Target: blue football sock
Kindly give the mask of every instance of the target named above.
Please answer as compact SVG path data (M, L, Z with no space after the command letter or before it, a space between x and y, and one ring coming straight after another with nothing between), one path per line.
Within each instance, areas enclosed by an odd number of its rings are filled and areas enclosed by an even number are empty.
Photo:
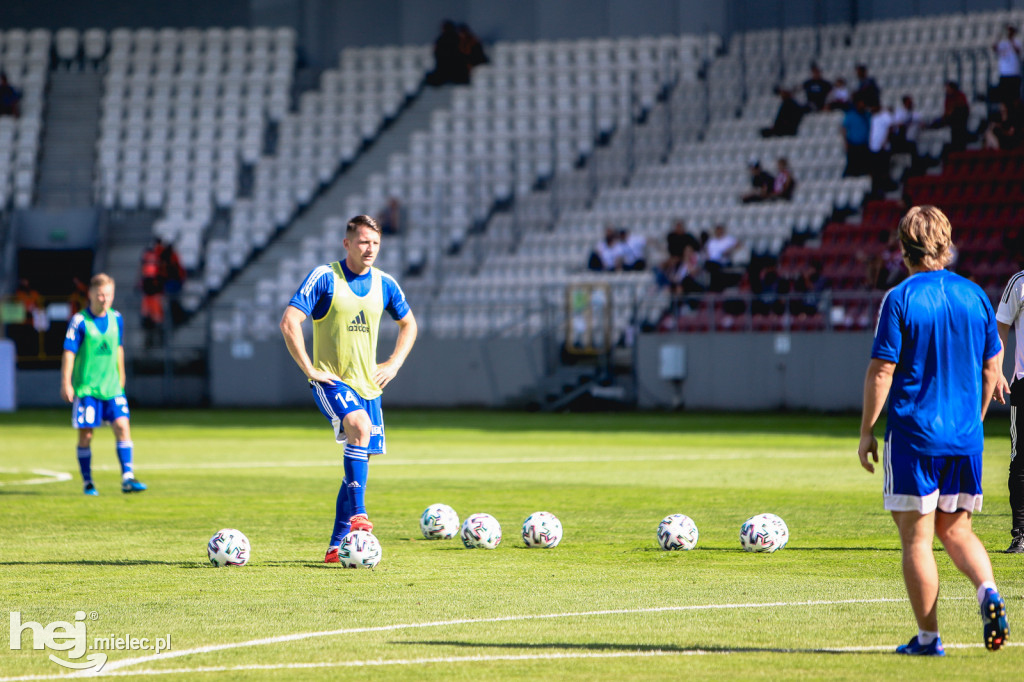
M77 456L81 474L84 482L92 482L91 471L91 447L77 447Z
M347 444L344 449L344 464L345 478L348 482L346 487L350 508L353 515L366 514L365 501L365 489L368 473L368 452L366 447Z
M118 441L116 444L116 452L121 466L122 476L133 473L133 467L132 463L133 457L133 441Z
M353 514L352 513L347 492L347 480L343 480L340 486L336 502L336 517L329 547L334 547L339 545L343 537L349 532L350 528L349 520Z

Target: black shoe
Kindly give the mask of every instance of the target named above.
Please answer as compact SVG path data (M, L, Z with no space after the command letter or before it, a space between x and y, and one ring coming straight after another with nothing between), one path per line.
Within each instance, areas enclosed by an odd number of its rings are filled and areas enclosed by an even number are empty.
M1014 530L1012 533L1012 539L1008 549L1006 549L1004 553L1015 553L1024 554L1024 530Z

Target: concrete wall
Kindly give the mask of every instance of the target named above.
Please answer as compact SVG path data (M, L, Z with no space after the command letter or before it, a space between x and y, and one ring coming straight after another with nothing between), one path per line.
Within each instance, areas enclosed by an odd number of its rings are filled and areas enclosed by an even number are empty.
M657 409L674 407L679 399L685 408L736 410L800 409L832 411L847 410L860 411L862 402L864 379L872 344L871 332L841 332L837 333L745 334L643 334L638 341L638 387L640 408ZM662 346L683 346L686 354L686 377L678 387L671 381L661 378L659 371ZM1011 333L1004 359L1004 374L1011 376L1013 368L1013 337Z

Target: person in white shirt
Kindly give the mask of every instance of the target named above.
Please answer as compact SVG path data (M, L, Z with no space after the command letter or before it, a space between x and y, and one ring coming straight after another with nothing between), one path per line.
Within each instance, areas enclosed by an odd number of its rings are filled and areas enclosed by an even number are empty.
M868 144L869 152L869 167L871 171L872 183L871 195L877 198L881 197L891 188L890 163L891 153L890 134L894 118L892 112L875 104L871 111L871 115Z
M897 109L893 115L890 139L891 148L893 153L902 153L911 155L911 171L916 171L920 165L920 159L917 145L917 141L920 131L923 127L925 122L920 113L916 110L914 101L911 95L905 94L902 98L901 106Z
M619 239L618 250L620 255L622 266L624 270L635 270L637 271L646 269L646 239L644 235L635 233L630 233L627 229L622 229L619 233Z
M1002 344L1005 349L1010 327L1014 328L1015 338L1014 368L1008 383L1004 376L996 390L1000 397L1006 393L1010 394L1010 459L1008 484L1011 515L1011 543L1005 553L1024 554L1024 455L1020 454L1022 446L1019 438L1024 427L1024 410L1019 409L1024 405L1024 320L1020 319L1024 307L1024 271L1015 274L1010 278L999 301L996 313L997 328Z
M1021 96L1021 78L1022 72L1021 61L1024 50L1020 39L1016 38L1017 32L1016 26L1008 23L1005 28L1005 36L991 47L997 56L999 73L998 98L1010 108Z
M717 224L714 229L704 248L705 254L705 269L710 277L710 289L719 292L723 290L732 283L732 278L723 270L732 265L732 257L741 244L734 236L727 234L724 224Z

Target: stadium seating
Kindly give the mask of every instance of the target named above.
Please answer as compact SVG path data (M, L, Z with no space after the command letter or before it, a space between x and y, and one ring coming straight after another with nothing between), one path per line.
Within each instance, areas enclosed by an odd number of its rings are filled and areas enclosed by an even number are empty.
M27 208L32 204L39 149L52 34L44 29L31 30L11 29L0 33L0 69L6 74L11 85L21 92L20 118L0 117L0 210L7 207Z
M812 59L821 64L827 77L844 74L852 85L854 64L865 61L883 89L883 104L894 105L905 92L914 96L925 119L941 114L941 82L952 75L953 51L986 49L998 26L1016 14L997 13L882 22L754 32L735 36L727 52L707 60L705 39L685 37L498 44L492 65L479 69L471 87L457 91L451 108L435 112L430 130L414 135L409 150L395 155L386 172L369 177L366 192L351 196L320 237L312 237L257 293L261 300L281 302L331 241L347 216L383 205L389 196L400 197L408 212L408 231L389 238L381 266L397 273L415 263L422 276L402 279L417 305L422 327L432 333L455 336L532 333L564 312L566 284L609 284L618 335L633 320L654 315L666 306L666 294L654 291L652 276L642 273L594 274L584 271L586 258L606 224L620 225L649 237L649 263L660 259L659 246L672 221L682 217L694 232L722 222L746 244L741 259L754 255L779 255L795 233L813 240L848 239L837 226L820 233L836 209L858 210L869 185L866 178L843 179L838 113L806 116L797 136L763 140L756 131L770 124L779 102L771 90L778 84L798 87ZM788 158L799 183L793 201L749 206L738 203L747 183L746 162L755 157L770 167L780 155ZM871 300L835 293L850 298L828 316L786 321L788 328L862 328L872 317ZM695 328L741 329L778 327L778 319L735 321L715 302ZM587 174L604 156L619 169L618 182L588 183ZM920 147L935 156L949 138L946 130L924 131ZM833 273L837 282L853 286L865 265L848 265ZM983 73L965 89L981 93L992 73ZM783 264L808 263L812 256L788 255ZM491 212L507 200L513 211Z
M266 123L282 119L289 108L294 60L294 32L290 29L162 29L119 30L111 31L98 153L97 200L107 208L163 210L164 218L153 227L156 235L175 243L187 268L195 268L200 262L203 234L217 207L229 208L234 202L241 163L254 163L262 152ZM90 55L102 53L96 32L90 32Z

